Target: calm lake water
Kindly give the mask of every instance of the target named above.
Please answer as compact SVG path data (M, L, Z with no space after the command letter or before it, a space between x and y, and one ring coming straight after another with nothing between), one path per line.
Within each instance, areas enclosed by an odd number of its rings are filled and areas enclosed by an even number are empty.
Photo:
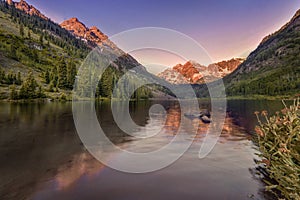
M263 101L233 100L228 102L228 113L222 135L214 149L205 159L198 159L199 146L203 135L208 126L201 122L193 120L191 124L201 124L194 143L184 156L167 168L149 174L130 174L119 172L104 166L91 156L85 149L76 132L73 119L71 103L32 103L24 104L0 103L0 199L31 199L38 200L53 199L57 200L64 199L111 199L134 200L147 199L151 200L170 199L180 200L185 199L191 200L208 199L271 199L263 192L263 184L253 171L254 167L255 149L250 137L256 124L256 118L253 113L257 110L267 110L271 113L282 108L281 101ZM157 122L166 121L163 130L163 134L135 150L142 152L158 148L175 135L181 119L180 109L177 104L171 101L160 102L167 108L167 119L157 117ZM133 149L138 141L133 139L121 131L113 121L109 102L95 105L103 128L114 143L125 149ZM149 109L154 102L131 102L130 113L135 122L146 129L154 129L155 123L149 123ZM200 106L209 108L209 104L204 102Z

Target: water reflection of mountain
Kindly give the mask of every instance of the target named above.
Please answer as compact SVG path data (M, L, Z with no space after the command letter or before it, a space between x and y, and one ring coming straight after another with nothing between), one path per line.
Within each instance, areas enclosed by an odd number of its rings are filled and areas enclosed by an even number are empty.
M224 139L228 141L239 141L244 140L251 139L251 135L250 135L246 132L245 128L241 126L238 124L239 120L240 119L238 119L231 117L229 113L227 113L227 117L226 117L224 125L221 136L221 142L223 138Z
M168 109L166 119L165 125L164 127L167 133L169 133L173 135L177 135L176 134L179 129L181 121L181 111L179 106L178 105Z
M28 104L20 104L0 103L0 172L1 176L0 183L0 199L27 199L33 195L45 190L50 193L54 191L62 193L67 190L76 190L77 184L83 180L94 183L94 179L100 180L104 182L113 181L110 174L102 180L107 170L103 170L103 166L86 152L75 130L70 103ZM250 152L251 142L246 140L250 138L249 133L256 123L253 111L258 110L269 109L281 103L273 102L239 101L230 101L226 120L218 145L220 156L214 155L210 161L218 167L222 165L235 172L228 160L220 158L225 149L229 151L228 156L236 157L237 163L244 159L249 163L242 162L247 168L252 166L252 156ZM193 139L196 133L195 143L202 140L209 126L197 119L191 120L183 116L177 104L170 101L160 102L167 110L167 116L156 116L159 121L165 122L162 133L155 138L145 142L137 152L143 151L147 152L168 143L176 135L182 120L185 125L182 130L191 135ZM135 149L135 141L129 136L121 131L113 121L109 104L103 103L96 106L102 127L113 142L126 148L131 143ZM201 182L205 187L207 182L202 182L204 168L194 166L198 164L198 159L189 159L179 168L174 170L174 180L169 182L169 169L164 170L165 175L159 180L169 183L184 181L190 182L189 177L200 177L190 187ZM130 113L134 121L141 126L141 132L147 128L153 130L154 126L150 124L149 109L154 102L132 102ZM224 176L222 180L232 180L231 175L227 176L220 171L219 176ZM240 174L237 180L242 182L241 176L245 176L245 186L248 182L247 174ZM122 186L129 181L125 177L122 183L118 178ZM201 104L201 108L209 108L209 104ZM175 175L184 174L178 180ZM191 167L190 171L179 171ZM213 179L209 184L216 184ZM240 169L237 164L236 169ZM163 193L164 189L159 191ZM244 152L243 156L239 155Z
M0 104L0 172L1 176L0 183L0 199L26 199L34 193L44 181L50 180L57 175L57 179L59 187L65 187L71 184L71 182L86 173L92 173L99 170L101 167L84 149L76 133L73 121L71 109L71 104L63 104L59 103L43 104L32 103L26 104L5 104Z
M92 177L99 173L104 166L87 152L82 152L73 156L73 158L67 163L58 168L54 181L57 185L56 187L60 190L69 188L70 187L83 176L90 177Z
M197 132L196 138L200 138L204 137L208 130L210 126L210 124L203 123L200 119L197 118L193 119L188 119L184 117L182 119L180 107L179 106L175 106L168 109L166 121L164 129L165 129L166 133L173 135L175 135L178 131L181 124L181 120L185 120L185 124L189 124L190 127L184 127L184 130L188 132L193 133ZM238 118L234 118L230 113L227 113L223 128L221 135L220 142L231 141L237 141L250 139L250 136L245 129L241 126L240 125L239 120ZM212 122L215 123L219 123L217 122Z

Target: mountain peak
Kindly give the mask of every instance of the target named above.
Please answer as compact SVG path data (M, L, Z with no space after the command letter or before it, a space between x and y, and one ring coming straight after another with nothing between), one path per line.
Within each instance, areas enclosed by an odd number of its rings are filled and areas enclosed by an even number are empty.
M77 37L78 37L84 40L97 44L99 44L108 39L108 37L95 26L93 26L90 28L88 28L85 24L78 20L79 19L74 17L67 20L66 20L60 24L61 27L69 31Z
M15 7L16 8L23 11L28 14L30 15L34 15L42 18L48 20L48 18L37 9L33 6L28 4L25 0L20 0L20 2L15 2L11 0L6 0L7 4L8 4Z
M77 29L79 28L88 30L88 29L85 24L80 21L79 20L78 18L74 17L71 18L62 22L60 25L61 26L64 28L68 29L68 27L72 28L72 26L75 30L75 28Z
M91 29L89 30L95 30L99 31L98 27L94 26L93 26L89 28Z
M78 18L74 17L72 18L70 18L69 21L75 22L79 22Z
M81 38L85 38L87 33L88 29L85 24L84 24L77 19L79 18L74 17L67 20L66 20L60 24L61 27L69 31L77 37Z
M199 84L204 83L204 76L206 81L210 82L224 77L235 70L244 60L242 59L236 58L238 59L232 59L227 61L223 61L218 63L212 64L207 67L196 62L197 61L192 61L192 60L185 63L184 65L180 64L177 65L172 68L170 68L159 74L157 75L161 78L164 79L169 82L175 84Z

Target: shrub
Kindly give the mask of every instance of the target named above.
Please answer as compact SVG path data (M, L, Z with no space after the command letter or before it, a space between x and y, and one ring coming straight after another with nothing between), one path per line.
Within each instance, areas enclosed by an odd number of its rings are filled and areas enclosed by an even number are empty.
M265 110L260 114L264 117L264 122L262 122L258 112L255 113L258 119L259 125L255 129L258 136L258 144L260 152L261 162L269 177L272 181L265 180L267 185L266 190L276 194L276 191L280 191L281 195L288 199L300 199L300 122L300 104L299 99L294 101L294 104L289 107L288 108L283 100L283 103L285 107L281 112L277 112L276 115L269 118L267 113Z
M26 80L22 83L19 93L19 99L31 99L44 98L45 96L43 92L42 88L37 82L34 77L32 72L30 72Z
M10 98L12 100L18 100L19 96L18 95L18 91L17 93L16 87L17 86L13 85L9 88L11 89Z
M67 101L67 96L63 93L62 93L59 98L60 101Z

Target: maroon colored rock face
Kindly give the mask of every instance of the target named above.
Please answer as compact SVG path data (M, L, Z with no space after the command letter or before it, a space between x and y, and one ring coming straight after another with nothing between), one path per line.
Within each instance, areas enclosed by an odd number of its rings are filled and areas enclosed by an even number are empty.
M14 2L11 0L7 0L6 2L10 5L12 5L16 7L17 9L21 10L30 15L34 15L42 18L47 20L48 18L44 15L37 9L31 5L30 5L24 0L19 1L21 2Z
M210 82L214 80L222 78L231 73L245 60L242 59L231 59L231 60L219 62L219 63L212 64L206 67L195 62L191 61L189 61L183 65L181 64L176 65L172 68L166 70L158 75L159 77L168 81L171 83L176 84L194 84L201 83Z
M96 27L94 26L90 28L87 27L81 22L76 18L72 18L70 19L65 21L60 24L61 27L69 31L75 35L75 36L93 43L98 44L108 39L109 38Z

